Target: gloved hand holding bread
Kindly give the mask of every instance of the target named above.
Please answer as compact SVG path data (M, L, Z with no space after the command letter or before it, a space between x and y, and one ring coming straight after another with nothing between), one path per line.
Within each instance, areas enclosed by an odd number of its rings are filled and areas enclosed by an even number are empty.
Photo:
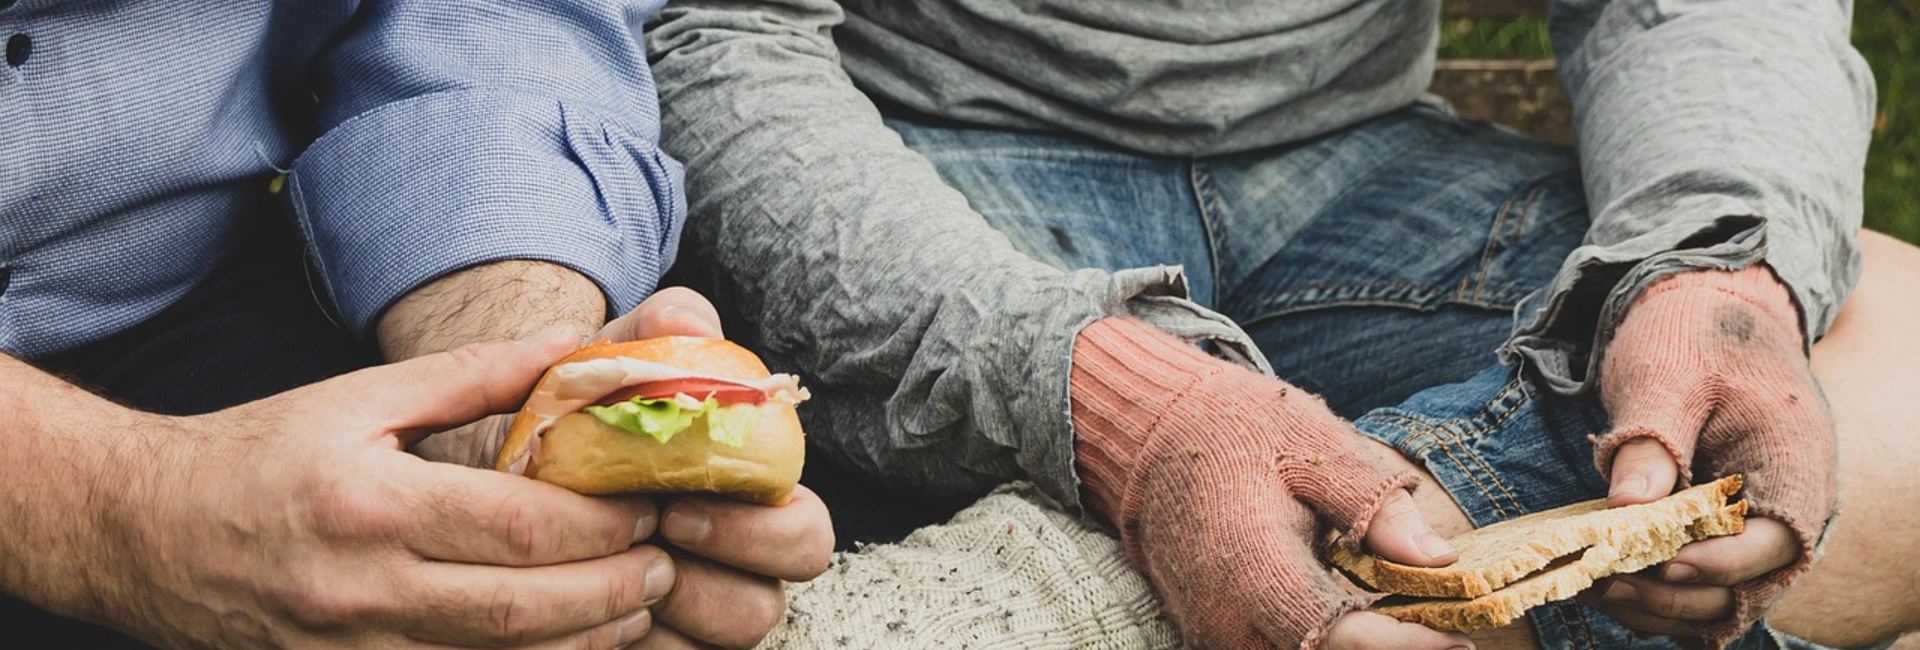
M1597 499L1512 519L1463 533L1448 540L1459 551L1459 559L1445 567L1421 567L1398 564L1335 544L1328 553L1334 564L1365 586L1397 596L1377 602L1374 611L1441 630L1470 631L1506 625L1536 606L1571 598L1601 578L1642 570L1672 558L1683 545L1700 539L1737 534L1744 529L1746 501L1727 503L1743 482L1736 474L1686 489L1652 503L1609 508L1606 499Z

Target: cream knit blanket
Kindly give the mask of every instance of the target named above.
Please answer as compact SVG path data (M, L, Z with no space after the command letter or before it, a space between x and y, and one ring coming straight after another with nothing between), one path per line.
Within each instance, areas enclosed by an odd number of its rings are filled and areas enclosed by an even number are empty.
M853 552L836 554L826 572L815 580L788 586L789 613L758 648L773 650L890 648L999 649L1043 650L1050 649L1151 650L1178 648L1179 639L1142 574L1131 568L1115 538L1075 520L1026 483L1001 488L955 516L950 522L918 530L897 544L866 545Z

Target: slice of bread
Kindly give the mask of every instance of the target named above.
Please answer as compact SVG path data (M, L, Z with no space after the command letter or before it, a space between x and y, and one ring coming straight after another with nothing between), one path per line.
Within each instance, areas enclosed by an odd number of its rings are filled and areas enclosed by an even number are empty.
M1328 552L1332 562L1363 584L1379 591L1400 595L1462 599L1481 597L1544 569L1557 560L1572 557L1593 546L1607 546L1623 557L1644 555L1649 549L1664 548L1675 540L1690 541L1688 527L1698 521L1720 512L1742 483L1737 475L1698 485L1651 503L1609 509L1601 498L1504 521L1458 535L1448 540L1459 552L1459 559L1449 566L1428 568L1401 564L1335 547Z
M1449 540L1460 552L1460 559L1450 566L1434 568L1408 566L1335 548L1329 553L1334 563L1357 581L1396 596L1383 601L1374 611L1442 630L1468 631L1507 624L1537 605L1570 598L1602 577L1641 570L1671 558L1685 543L1709 537L1736 534L1744 529L1746 502L1725 503L1742 485L1739 476L1731 476L1684 490L1652 503L1608 509L1603 498L1517 518L1459 535ZM1398 596L1431 598L1418 600Z
M1620 547L1604 544L1588 547L1573 557L1491 593L1473 599L1440 599L1416 600L1376 607L1374 611L1405 621L1418 623L1438 630L1469 631L1505 625L1517 619L1530 609L1551 602L1569 599L1591 586L1598 578L1641 570L1669 559L1686 543L1707 537L1737 533L1742 529L1747 504L1743 501L1728 506L1687 526L1682 534L1654 536L1652 545L1640 547L1637 552L1625 552Z

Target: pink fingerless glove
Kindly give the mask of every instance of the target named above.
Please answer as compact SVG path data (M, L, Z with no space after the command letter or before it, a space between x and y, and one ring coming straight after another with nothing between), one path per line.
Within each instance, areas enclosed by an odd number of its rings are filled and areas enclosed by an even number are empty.
M1751 514L1777 519L1792 529L1800 546L1800 557L1787 567L1735 587L1736 609L1732 619L1703 629L1708 647L1720 647L1746 629L1774 603L1787 585L1810 567L1817 539L1836 501L1836 445L1832 421L1803 352L1800 322L1787 291L1763 265L1736 271L1691 271L1660 280L1635 300L1606 353L1600 377L1602 399L1612 421L1612 431L1598 440L1595 459L1603 475L1608 475L1614 451L1624 442L1649 437L1662 443L1680 464L1681 483L1691 483L1691 471L1696 465L1715 476L1743 473Z
M1090 506L1115 524L1131 561L1148 574L1191 646L1214 648L1312 648L1340 614L1366 606L1372 598L1348 594L1315 551L1321 516L1335 528L1341 543L1357 547L1371 518L1388 492L1412 484L1413 474L1390 474L1373 463L1354 430L1313 395L1209 356L1193 346L1137 321L1107 318L1088 326L1076 339L1071 377L1072 419L1077 431L1076 451Z

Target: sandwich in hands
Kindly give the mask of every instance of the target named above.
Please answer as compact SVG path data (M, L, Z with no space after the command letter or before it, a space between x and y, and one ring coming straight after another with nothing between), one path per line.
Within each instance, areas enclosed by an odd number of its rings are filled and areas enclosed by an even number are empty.
M785 504L799 479L804 457L804 437L794 406L809 396L792 374L772 374L754 354L726 340L694 337L664 337L624 343L595 342L558 361L547 371L513 421L497 459L496 469L545 481L586 494L653 493L713 493L764 504Z
M1650 503L1610 508L1602 498L1507 520L1456 536L1448 541L1459 551L1459 559L1447 567L1421 567L1404 565L1334 546L1329 553L1332 563L1364 585L1392 596L1377 603L1373 611L1441 630L1470 631L1509 624L1533 607L1571 598L1603 577L1638 571L1671 559L1686 542L1743 532L1747 503L1727 501L1742 485L1742 477L1735 475L1694 486Z

